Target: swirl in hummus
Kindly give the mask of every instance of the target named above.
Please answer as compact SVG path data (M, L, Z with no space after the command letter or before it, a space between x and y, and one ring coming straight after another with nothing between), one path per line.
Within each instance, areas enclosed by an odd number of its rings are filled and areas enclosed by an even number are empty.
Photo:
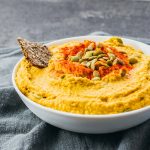
M87 40L81 42L77 41L73 41L60 45L49 46L48 49L52 55L46 68L39 68L31 64L27 59L23 58L18 67L15 80L22 93L35 102L44 106L58 110L68 112L80 114L112 114L124 112L138 109L148 105L150 105L150 56L146 56L140 50L136 50L132 47L124 44L120 38L116 37L113 37L106 41L97 43L93 41Z

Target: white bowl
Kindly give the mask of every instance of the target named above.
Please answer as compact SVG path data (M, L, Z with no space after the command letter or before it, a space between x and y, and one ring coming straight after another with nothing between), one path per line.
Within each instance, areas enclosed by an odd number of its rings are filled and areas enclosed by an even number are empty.
M150 106L145 107L137 110L117 114L101 115L92 115L74 114L60 111L49 108L36 103L31 100L22 93L21 92L18 88L15 82L15 78L17 67L21 60L16 64L13 71L12 78L13 85L18 94L27 107L36 115L43 120L48 123L55 126L66 130L83 133L95 133L93 134L102 133L107 133L114 132L130 128L139 124L149 119L150 117ZM64 43L69 41L76 40L82 41L86 39L91 40L98 41L102 41L107 39L111 37L109 36L82 36L78 37L74 37L65 39L58 40L47 44L47 45L60 44ZM150 54L150 46L140 42L128 39L122 38L125 44L131 45L137 49L142 49L145 54Z

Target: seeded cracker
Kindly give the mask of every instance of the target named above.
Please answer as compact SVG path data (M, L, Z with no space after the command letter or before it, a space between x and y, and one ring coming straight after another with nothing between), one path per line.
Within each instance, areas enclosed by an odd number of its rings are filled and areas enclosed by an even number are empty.
M19 44L21 47L23 53L27 60L33 65L40 68L43 68L48 66L49 59L50 57L50 53L47 47L48 46L43 45L39 43L34 42L30 42L24 39L20 38L16 39L18 40Z

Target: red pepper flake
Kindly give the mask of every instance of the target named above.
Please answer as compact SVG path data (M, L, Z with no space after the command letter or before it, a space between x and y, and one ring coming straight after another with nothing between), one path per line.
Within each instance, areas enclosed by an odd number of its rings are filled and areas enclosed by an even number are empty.
M60 53L61 51L64 55L66 59L68 56L72 56L76 55L79 51L83 51L84 53L85 45L81 43L80 44L76 46L72 46L66 47L68 46L61 48Z
M80 64L75 62L72 62L68 60L62 60L55 62L55 67L56 71L60 71L56 69L58 68L61 69L62 72L65 73L72 74L76 76L79 76L86 77L90 79L92 78L92 73L93 73L92 69L87 68Z
M86 49L92 42L94 45L94 50L96 47L96 43L93 41L88 40L84 40L84 44Z
M124 66L117 64L112 66L111 66L107 68L104 66L99 67L99 72L101 77L103 77L108 74L112 72L113 71L123 69L127 71L128 73L133 67L128 65Z

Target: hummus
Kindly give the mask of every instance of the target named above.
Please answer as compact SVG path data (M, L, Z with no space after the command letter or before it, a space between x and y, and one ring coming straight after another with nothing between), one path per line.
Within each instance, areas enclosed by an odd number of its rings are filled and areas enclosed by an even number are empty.
M143 54L141 50L135 50L132 46L124 45L121 39L117 37L114 37L106 41L97 43L93 41L86 40L82 42L76 41L69 42L61 45L55 45L48 47L52 55L49 61L48 67L44 68L38 68L34 66L24 58L23 58L18 67L15 79L18 87L24 95L33 101L44 106L58 110L72 113L83 114L112 114L124 112L138 109L148 105L150 105L150 57Z

